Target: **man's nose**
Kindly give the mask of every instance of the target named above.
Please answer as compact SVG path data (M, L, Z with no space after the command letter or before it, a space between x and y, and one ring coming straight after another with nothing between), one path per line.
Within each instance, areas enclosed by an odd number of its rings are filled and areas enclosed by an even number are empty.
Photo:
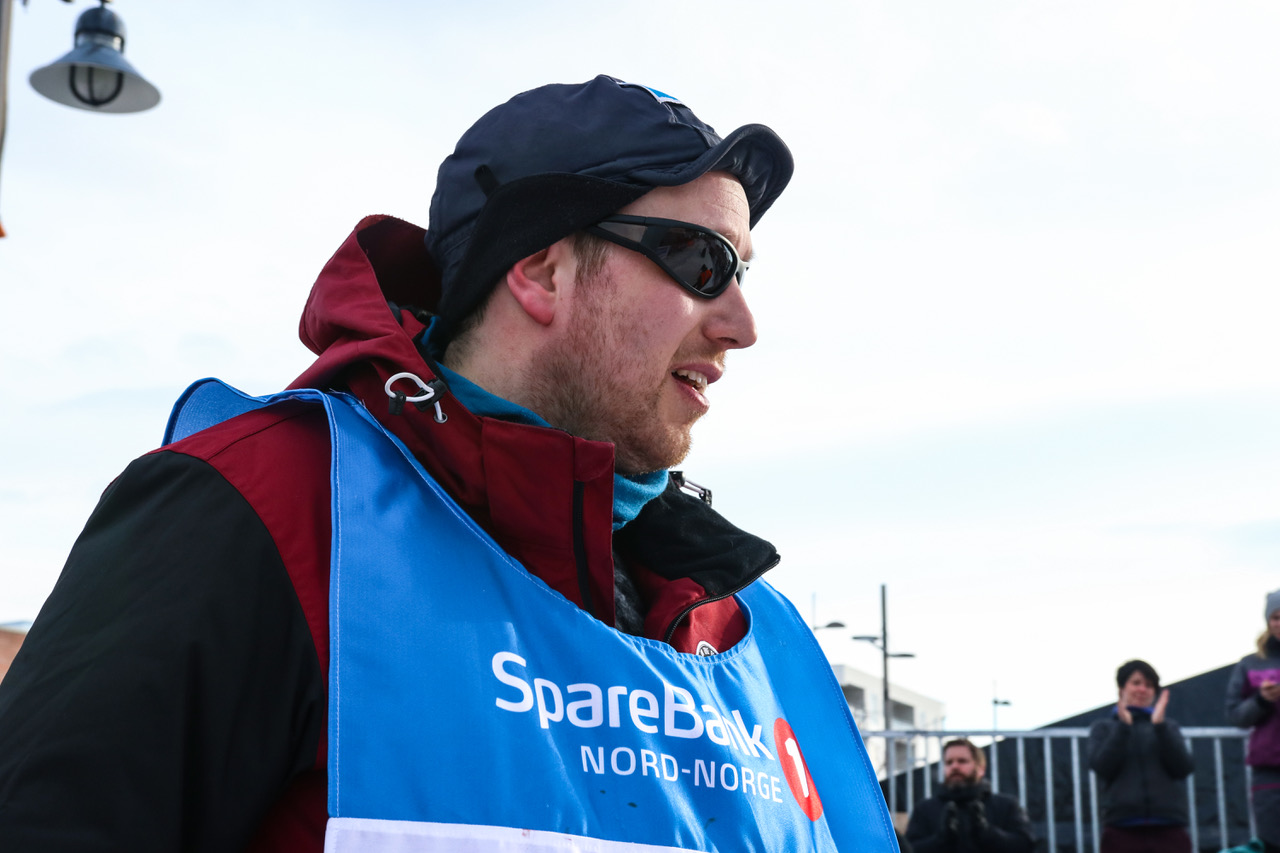
M753 315L748 305L740 285L736 281L708 304L709 312L704 333L726 349L746 348L751 346L757 341L757 333Z

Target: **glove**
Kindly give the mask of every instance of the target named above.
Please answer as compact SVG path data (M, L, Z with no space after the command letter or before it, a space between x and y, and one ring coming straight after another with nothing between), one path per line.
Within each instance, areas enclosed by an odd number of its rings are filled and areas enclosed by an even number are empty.
M988 825L984 802L980 799L974 799L967 804L967 808L970 813L973 831L975 837L979 837L986 833Z
M959 811L957 805L954 801L950 801L945 806L942 814L944 834L949 838L956 838L959 834L960 828Z

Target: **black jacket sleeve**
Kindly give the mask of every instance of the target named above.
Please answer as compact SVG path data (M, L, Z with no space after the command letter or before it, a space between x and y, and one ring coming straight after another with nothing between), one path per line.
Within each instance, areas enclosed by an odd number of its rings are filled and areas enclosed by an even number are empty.
M1240 728L1251 728L1266 720L1274 711L1274 704L1264 699L1256 690L1245 696L1248 673L1243 660L1234 667L1227 687L1225 709L1228 722Z
M984 853L1030 853L1036 841L1026 812L1017 801L1006 797L992 797L990 801L987 828L977 840L977 846Z
M1179 726L1174 720L1166 718L1164 722L1154 725L1154 729L1158 747L1159 760L1167 774L1174 779L1184 779L1194 771L1194 764Z
M941 814L943 805L937 798L930 798L919 802L910 815L905 835L914 853L944 853L954 848L954 842L945 835Z
M1114 779L1120 771L1126 758L1128 740L1132 727L1114 718L1095 721L1090 728L1088 750L1090 767L1104 780Z
M171 451L137 459L107 490L74 547L60 577L0 687L0 838L5 851L241 851L262 817L291 779L314 764L325 723L324 680L308 626L275 545L249 503L207 463Z

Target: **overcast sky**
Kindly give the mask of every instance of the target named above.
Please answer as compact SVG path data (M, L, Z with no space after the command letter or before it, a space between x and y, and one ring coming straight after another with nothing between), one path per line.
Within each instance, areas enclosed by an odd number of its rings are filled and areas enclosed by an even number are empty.
M163 91L160 107L139 115L94 115L45 101L26 84L28 73L69 50L75 18L93 4L39 1L14 9L8 131L0 172L0 294L0 622L33 619L98 494L127 461L158 443L170 405L190 381L212 374L254 394L283 387L311 360L295 331L313 277L363 214L388 213L425 225L436 168L465 128L489 108L524 88L609 74L676 94L723 134L748 121L769 124L791 145L798 164L793 184L755 230L757 257L746 283L761 342L731 358L684 468L729 518L775 542L784 560L769 578L809 619L845 621L849 630L821 632L832 660L878 673L878 652L846 635L880 632L879 584L888 583L891 647L917 656L894 664L895 681L947 703L949 727L988 727L994 688L1003 700L1000 727L1034 727L1114 699L1114 668L1129 657L1147 657L1169 682L1238 660L1261 629L1264 593L1280 586L1280 334L1276 333L1280 277L1280 6L1272 2L697 2L684 4L343 2L293 0L232 8L124 0L111 5L128 23L127 57Z

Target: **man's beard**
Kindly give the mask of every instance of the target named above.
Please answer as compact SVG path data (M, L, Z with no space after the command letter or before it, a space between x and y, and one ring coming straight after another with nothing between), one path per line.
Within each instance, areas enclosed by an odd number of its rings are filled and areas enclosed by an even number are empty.
M956 773L947 774L944 783L945 787L960 787L971 786L977 784L979 777L976 770L970 774Z
M637 474L667 469L680 463L691 449L691 423L671 426L661 422L661 404L667 373L651 388L629 387L625 380L653 373L652 366L641 363L647 354L625 347L626 330L636 319L620 317L613 295L617 284L603 273L578 283L580 293L566 339L537 353L527 387L527 405L554 426L582 438L615 443L615 467L620 473Z

